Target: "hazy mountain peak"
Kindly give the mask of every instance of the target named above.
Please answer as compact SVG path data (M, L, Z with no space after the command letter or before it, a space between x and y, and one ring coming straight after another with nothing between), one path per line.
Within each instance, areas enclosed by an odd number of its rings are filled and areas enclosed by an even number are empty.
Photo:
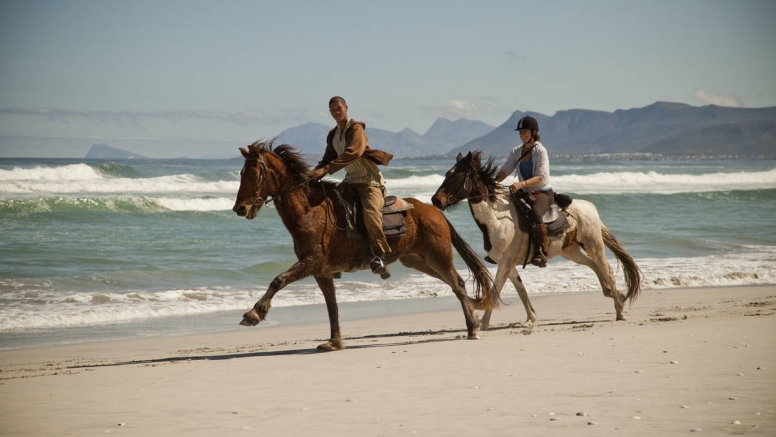
M146 157L136 153L121 149L111 147L105 144L93 144L85 157L87 159L149 159Z

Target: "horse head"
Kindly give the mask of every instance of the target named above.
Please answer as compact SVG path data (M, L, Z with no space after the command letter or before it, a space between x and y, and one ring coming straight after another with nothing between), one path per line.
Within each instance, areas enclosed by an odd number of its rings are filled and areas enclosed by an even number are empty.
M268 162L272 154L265 141L259 140L248 146L247 150L241 147L239 150L246 160L240 172L240 185L233 210L238 216L253 219L268 198L274 194L270 179L271 177Z
M489 190L483 183L483 176L481 173L482 166L480 161L482 153L480 150L474 152L470 152L464 157L460 152L456 159L456 163L445 175L445 179L432 198L432 204L441 210L445 210L448 207L453 206L462 200L474 197L483 197L484 192L486 197ZM492 164L492 158L486 165L488 172L491 172Z

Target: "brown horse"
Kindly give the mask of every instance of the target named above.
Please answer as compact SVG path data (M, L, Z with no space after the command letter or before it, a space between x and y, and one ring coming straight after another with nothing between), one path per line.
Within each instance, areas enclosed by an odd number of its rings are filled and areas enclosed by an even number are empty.
M483 233L483 239L488 256L499 264L493 284L500 293L507 278L511 280L523 303L527 314L527 320L523 325L530 331L537 319L516 266L530 262L529 252L530 242L529 234L518 229L519 215L508 189L497 184L494 180L499 169L494 166L492 157L483 164L481 150L465 155L459 154L455 165L448 171L442 184L432 198L432 203L442 210L458 204L462 200L467 199L473 218ZM633 302L640 294L642 273L635 261L622 247L611 232L602 222L595 207L591 202L577 199L565 210L570 226L561 235L550 237L548 243L548 259L559 255L567 259L592 269L598 277L604 295L613 299L617 320L626 320L623 310L625 301ZM604 247L609 248L622 266L628 293L624 294L617 290L614 273L605 256ZM490 322L491 310L486 310L480 326L486 330Z
M347 237L345 218L337 201L334 182L310 180L308 164L292 146L282 145L273 149L271 142L257 141L246 148L239 149L246 160L240 174L241 182L233 211L239 216L253 219L264 204L273 202L285 226L292 236L298 262L273 279L265 293L243 317L241 325L254 326L264 319L270 309L272 297L286 285L312 275L323 293L327 307L331 331L329 341L318 346L319 351L340 350L344 348L339 325L337 304L333 278L340 273L367 269L369 258L364 256L365 240ZM473 310L496 308L499 300L494 291L490 274L477 255L457 233L441 212L433 207L411 198L406 200L414 206L405 212L406 235L387 239L393 252L386 256L387 264L398 260L404 265L439 279L449 285L460 302L463 309L469 339L477 339L479 323ZM465 282L454 268L452 246L455 247L474 275L476 300L466 295Z

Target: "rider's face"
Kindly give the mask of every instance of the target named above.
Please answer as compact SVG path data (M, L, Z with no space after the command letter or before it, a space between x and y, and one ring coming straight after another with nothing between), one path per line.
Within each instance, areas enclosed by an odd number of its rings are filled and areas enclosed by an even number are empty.
M335 102L330 105L330 113L334 120L338 123L342 122L347 120L347 111L348 107L339 102Z
M520 138L523 143L527 143L531 140L532 136L532 131L529 129L520 129L519 132Z

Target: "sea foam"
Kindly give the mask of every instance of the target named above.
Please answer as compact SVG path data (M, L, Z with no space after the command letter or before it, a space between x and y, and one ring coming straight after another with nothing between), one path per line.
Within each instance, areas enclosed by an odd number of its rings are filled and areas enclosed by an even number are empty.
M204 314L224 311L248 309L261 295L269 284L257 284L252 288L208 287L146 291L76 293L58 292L24 285L23 280L0 280L0 290L4 298L4 305L0 309L0 332L39 328L94 325L152 318ZM745 246L740 253L686 258L647 258L637 260L644 274L643 289L664 289L684 287L756 285L776 283L776 247L764 246ZM373 301L444 296L454 296L449 287L437 279L414 272L385 282L362 280L363 274L345 275L337 284L337 298L339 302ZM594 291L600 292L600 285L593 271L588 268L560 258L553 258L547 269L519 269L522 280L531 295ZM273 301L275 308L325 303L316 283L310 281L289 284ZM618 288L622 291L626 291L622 273L618 268L615 272ZM468 270L458 272L467 282L466 288L471 292L473 285ZM505 295L516 295L513 285L509 281L501 292ZM496 268L490 268L491 273L495 274Z
M702 174L664 174L653 172L604 172L587 175L565 175L551 177L554 190L582 194L652 193L657 194L671 194L680 193L737 190L771 189L776 188L776 168L767 171L726 173L721 172Z

